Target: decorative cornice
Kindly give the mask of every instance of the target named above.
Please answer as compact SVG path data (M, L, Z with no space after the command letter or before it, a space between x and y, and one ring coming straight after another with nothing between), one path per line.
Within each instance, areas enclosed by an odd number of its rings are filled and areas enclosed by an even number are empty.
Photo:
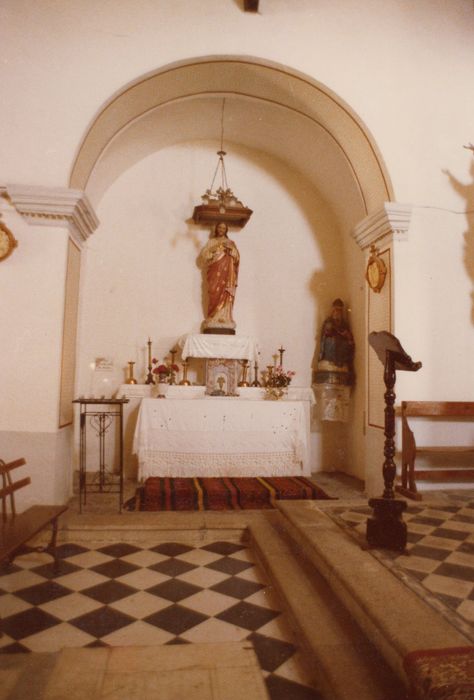
M408 235L408 229L410 224L412 211L412 205L393 202L386 202L380 210L368 216L359 223L354 229L352 235L356 242L363 250L380 241L385 238L389 237L389 241L398 240L406 240Z
M5 190L9 199L17 211L32 224L36 225L61 226L67 225L71 234L77 243L81 245L98 227L99 221L87 197L83 191L74 189L24 185L6 185Z

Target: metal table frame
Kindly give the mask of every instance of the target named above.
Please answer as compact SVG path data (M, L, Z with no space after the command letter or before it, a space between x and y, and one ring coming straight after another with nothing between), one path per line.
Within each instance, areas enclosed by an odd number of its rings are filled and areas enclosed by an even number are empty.
M126 398L112 399L80 398L72 401L80 405L80 430L79 453L79 512L82 513L82 506L86 505L87 493L119 493L119 510L121 514L123 501L124 470L123 455L123 405L130 400ZM114 422L117 431L117 421L119 434L119 466L118 479L114 479L113 472L107 469L105 458L105 435ZM99 467L98 476L91 482L87 480L87 422L95 431L99 441ZM98 406L110 407L106 410L99 410Z

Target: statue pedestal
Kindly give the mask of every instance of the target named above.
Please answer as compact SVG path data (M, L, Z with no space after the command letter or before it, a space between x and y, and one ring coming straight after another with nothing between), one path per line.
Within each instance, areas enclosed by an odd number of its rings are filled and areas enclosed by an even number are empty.
M314 391L317 399L318 413L318 418L323 421L338 422L347 423L349 418L350 397L351 387L329 383L318 383L313 385Z
M237 392L237 386L240 378L239 367L242 360L246 360L250 363L256 362L258 358L258 347L256 341L248 336L215 334L208 333L204 334L189 334L181 337L178 343L184 361L190 358L204 358L206 362L206 393L215 396L234 396Z
M178 342L183 360L192 357L196 358L248 360L250 362L255 362L258 358L258 347L256 341L251 336L212 334L207 333L205 334L187 334L182 336Z

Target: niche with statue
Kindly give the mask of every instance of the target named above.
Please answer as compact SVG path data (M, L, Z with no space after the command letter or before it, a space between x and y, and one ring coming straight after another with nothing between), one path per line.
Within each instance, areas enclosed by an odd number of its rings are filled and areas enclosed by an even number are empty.
M324 321L321 330L317 367L314 377L314 387L321 420L326 421L347 422L349 417L349 407L351 387L354 383L354 371L353 364L355 348L353 336L345 316L345 308L342 300L338 298L333 301L330 315Z

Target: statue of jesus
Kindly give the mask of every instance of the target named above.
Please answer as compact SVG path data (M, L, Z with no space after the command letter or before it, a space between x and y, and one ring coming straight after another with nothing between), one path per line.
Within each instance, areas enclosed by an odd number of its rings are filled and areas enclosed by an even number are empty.
M227 237L228 228L225 223L219 221L216 225L212 236L202 250L199 259L206 268L207 286L207 315L203 325L203 333L235 334L235 324L232 314L237 284L240 256L235 243Z

